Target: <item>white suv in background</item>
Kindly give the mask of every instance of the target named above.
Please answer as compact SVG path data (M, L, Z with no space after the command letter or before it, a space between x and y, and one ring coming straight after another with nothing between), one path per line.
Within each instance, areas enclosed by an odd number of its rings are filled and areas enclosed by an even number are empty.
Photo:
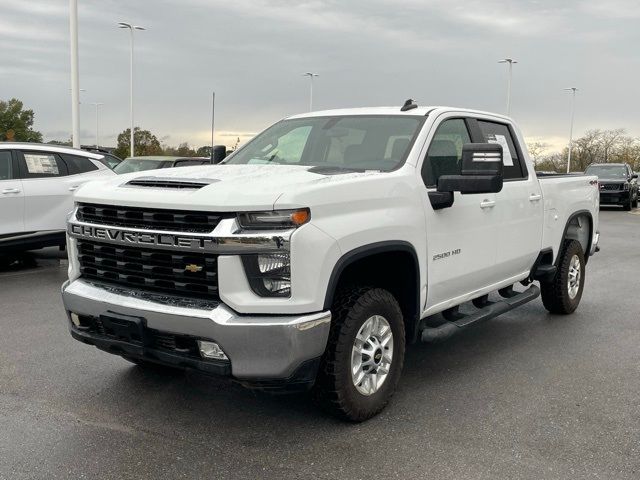
M40 248L47 246L65 245L65 224L67 215L73 208L72 193L87 181L116 174L101 162L102 155L71 148L40 144L10 142L12 143L0 143L0 254L10 251Z

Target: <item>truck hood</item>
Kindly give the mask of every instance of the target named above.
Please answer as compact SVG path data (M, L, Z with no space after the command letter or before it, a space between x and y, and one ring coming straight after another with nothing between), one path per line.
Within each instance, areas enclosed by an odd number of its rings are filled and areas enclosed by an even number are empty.
M211 165L139 172L111 177L107 180L95 181L86 184L77 191L75 200L81 202L104 204L177 209L220 211L269 210L273 208L279 198L285 195L290 202L296 203L297 192L324 190L329 185L350 183L366 177L385 175L387 173L369 172L331 174L315 173L310 166L264 165ZM168 182L171 186L176 181L184 184L199 183L205 185L198 188L178 188L130 185L131 180L145 180Z

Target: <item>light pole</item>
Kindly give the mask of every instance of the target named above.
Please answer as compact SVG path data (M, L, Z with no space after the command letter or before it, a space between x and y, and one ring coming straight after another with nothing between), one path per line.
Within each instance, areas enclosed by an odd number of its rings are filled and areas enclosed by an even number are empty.
M310 81L310 88L309 107L309 111L313 111L313 78L319 76L318 74L310 72L307 72L301 75L309 77Z
M575 87L564 88L565 91L571 91L572 93L571 109L570 132L569 145L568 150L567 169L567 173L571 172L570 171L570 166L572 151L572 137L574 121L575 105L575 96L578 89Z
M134 88L133 83L134 49L134 30L147 30L143 27L124 22L119 22L118 24L119 28L128 29L130 30L130 125L130 156L134 157L134 107L133 92Z
M518 63L516 60L509 58L505 58L497 63L508 63L508 73L507 96L507 115L510 116L511 112L511 94L512 72L512 68L513 64Z
M79 105L80 100L78 56L78 27L77 0L69 0L70 22L70 42L71 52L70 59L71 91L72 115L72 144L74 148L80 148L80 128Z
M100 148L99 147L99 117L98 113L99 109L99 106L104 105L104 103L98 102L93 102L89 104L96 106L95 107L95 114L96 130L95 132L96 136L95 141L96 149Z

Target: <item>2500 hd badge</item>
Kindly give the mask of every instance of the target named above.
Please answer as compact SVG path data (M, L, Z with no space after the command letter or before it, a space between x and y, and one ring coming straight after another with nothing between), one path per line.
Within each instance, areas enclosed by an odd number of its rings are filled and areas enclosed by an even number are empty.
M460 254L461 253L461 249L456 249L448 252L438 253L440 254L435 254L433 257L433 261L435 261L447 258L451 256Z

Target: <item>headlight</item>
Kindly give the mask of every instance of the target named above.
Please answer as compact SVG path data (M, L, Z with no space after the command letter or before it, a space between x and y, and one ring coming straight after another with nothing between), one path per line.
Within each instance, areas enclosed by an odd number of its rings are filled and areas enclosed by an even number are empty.
M628 191L630 187L629 183L625 183L623 187L624 192L625 191Z
M238 222L242 229L251 230L261 230L284 229L295 228L307 223L310 219L310 211L307 207L302 209L288 210L277 210L258 212L248 212L238 214Z
M273 254L265 254L245 255L242 257L244 266L248 281L253 291L258 295L264 297L290 297L291 291L290 257L288 253L275 253Z

